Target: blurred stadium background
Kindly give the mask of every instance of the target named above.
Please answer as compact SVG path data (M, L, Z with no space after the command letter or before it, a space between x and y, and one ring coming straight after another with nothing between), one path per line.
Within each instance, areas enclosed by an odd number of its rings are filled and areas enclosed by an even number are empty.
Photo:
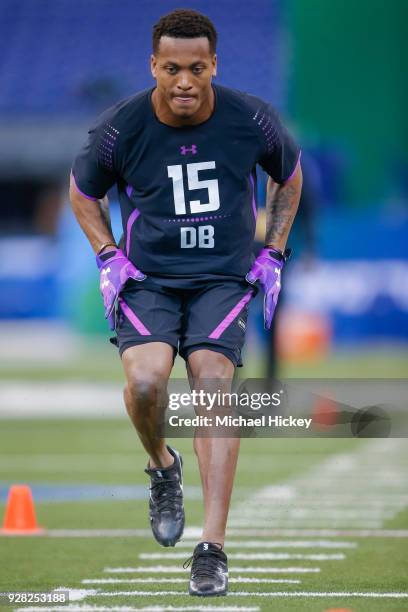
M68 202L68 179L71 162L95 116L111 104L153 83L149 69L152 23L180 4L163 0L0 0L0 418L0 503L12 482L27 482L34 486L41 521L48 527L146 527L145 500L126 489L112 491L109 486L139 483L144 491L144 456L126 419L121 397L123 376L116 350L109 344L92 251L75 220ZM408 361L408 180L406 91L408 3L403 0L312 0L190 0L186 4L212 17L219 33L217 82L259 95L275 104L302 145L305 183L300 210L290 241L295 253L286 271L275 336L263 333L261 298L253 303L242 377L276 373L283 377L406 377ZM62 551L52 542L0 542L6 560L3 586L53 588L65 577L77 584L86 566L94 577L99 576L102 563L132 564L134 550L157 550L148 535L136 545L122 538L111 543L109 560L103 543L66 541ZM324 461L333 453L355 452L354 441L304 441L272 445L266 440L246 448L238 478L236 500L244 499L251 487L263 485L265 475L278 484ZM372 579L383 585L382 554L395 564L387 572L388 588L401 589L402 545L384 541L382 548L366 542L351 570L356 588L372 588ZM363 453L363 466L349 510L358 497L364 503L363 483L389 458L376 494L397 494L404 483L402 449L382 446ZM181 444L188 459L187 483L190 525L200 522L199 480L189 440ZM351 574L339 572L332 562L325 586L348 588ZM116 237L120 236L119 211L114 191L109 194ZM373 604L368 607L353 605L353 610L402 610L398 603ZM406 519L385 518L376 525L406 526ZM306 600L297 606L273 609L323 610L325 606L310 607ZM260 173L258 198L261 206L265 196L265 177ZM251 458L258 451L261 469L254 475ZM376 566L359 578L369 555ZM105 417L105 421L76 421L74 417ZM177 359L175 375L184 376L184 364ZM344 515L339 515L337 527L350 527ZM316 515L315 525L328 526L331 522ZM262 218L260 214L258 247L262 239ZM296 526L311 526L300 519ZM314 588L323 588L316 578ZM404 507L400 497L396 509Z
M302 146L305 183L302 205L290 242L295 254L287 268L278 328L279 372L284 375L379 376L403 376L408 338L407 181L406 61L408 46L403 27L407 16L407 3L396 0L390 3L358 1L353 7L350 22L350 2L256 0L254 5L226 0L219 2L193 2L189 5L209 14L219 29L219 83L255 93L271 101L280 110ZM88 376L81 357L94 346L107 365L103 371L120 373L120 363L107 340L108 332L102 313L93 255L73 216L67 200L67 182L71 162L96 114L116 101L152 84L149 68L152 23L174 6L172 2L89 0L1 0L0 86L0 207L1 359L6 371L18 364L35 369L77 364L78 375ZM262 375L272 339L263 334L259 298L248 333L245 373ZM120 237L119 213L114 192L110 194L114 228ZM265 177L260 176L259 203L264 201ZM260 237L263 218L260 214Z

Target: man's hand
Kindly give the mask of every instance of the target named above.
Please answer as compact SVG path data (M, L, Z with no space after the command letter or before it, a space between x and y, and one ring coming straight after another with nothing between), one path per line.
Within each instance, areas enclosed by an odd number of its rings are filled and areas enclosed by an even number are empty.
M266 247L263 248L253 264L251 270L247 273L246 278L247 282L254 285L258 280L264 291L264 327L268 330L270 329L273 317L276 307L281 286L281 271L284 264L285 258L276 251Z
M105 310L105 318L108 320L111 331L115 329L115 314L114 310L116 301L119 295L129 278L139 281L143 281L147 276L139 270L131 263L120 249L115 249L96 256L96 260L100 273L100 289L103 299Z

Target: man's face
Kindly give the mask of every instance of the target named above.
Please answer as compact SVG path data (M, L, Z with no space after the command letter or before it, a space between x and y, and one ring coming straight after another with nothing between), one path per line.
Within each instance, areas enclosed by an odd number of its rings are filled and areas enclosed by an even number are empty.
M173 114L180 118L189 118L193 116L207 103L211 95L211 79L216 73L216 55L211 54L208 39L204 37L186 39L161 36L157 54L151 56L151 72L157 83L157 89L160 96L166 103Z

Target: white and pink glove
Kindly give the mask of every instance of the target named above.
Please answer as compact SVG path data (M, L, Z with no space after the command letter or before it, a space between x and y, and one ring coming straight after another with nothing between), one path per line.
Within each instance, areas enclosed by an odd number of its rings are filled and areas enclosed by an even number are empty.
M100 273L100 289L103 299L105 310L105 318L108 320L111 331L115 329L115 315L114 308L120 293L129 279L138 281L142 281L146 279L146 275L134 266L125 255L121 249L117 248L113 249L101 255L96 255L96 260Z
M247 283L254 284L258 281L262 287L264 294L264 327L269 331L276 307L281 286L281 271L286 261L290 256L291 250L287 249L284 253L270 247L264 247L259 254L246 276Z

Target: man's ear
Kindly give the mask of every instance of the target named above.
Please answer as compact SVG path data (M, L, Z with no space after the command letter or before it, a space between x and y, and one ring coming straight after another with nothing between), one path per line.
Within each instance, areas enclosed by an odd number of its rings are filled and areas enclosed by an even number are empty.
M215 53L212 59L212 66L213 64L212 75L214 77L216 77L217 71L217 56Z
M153 53L150 59L150 66L152 75L156 80L157 74L157 60Z

